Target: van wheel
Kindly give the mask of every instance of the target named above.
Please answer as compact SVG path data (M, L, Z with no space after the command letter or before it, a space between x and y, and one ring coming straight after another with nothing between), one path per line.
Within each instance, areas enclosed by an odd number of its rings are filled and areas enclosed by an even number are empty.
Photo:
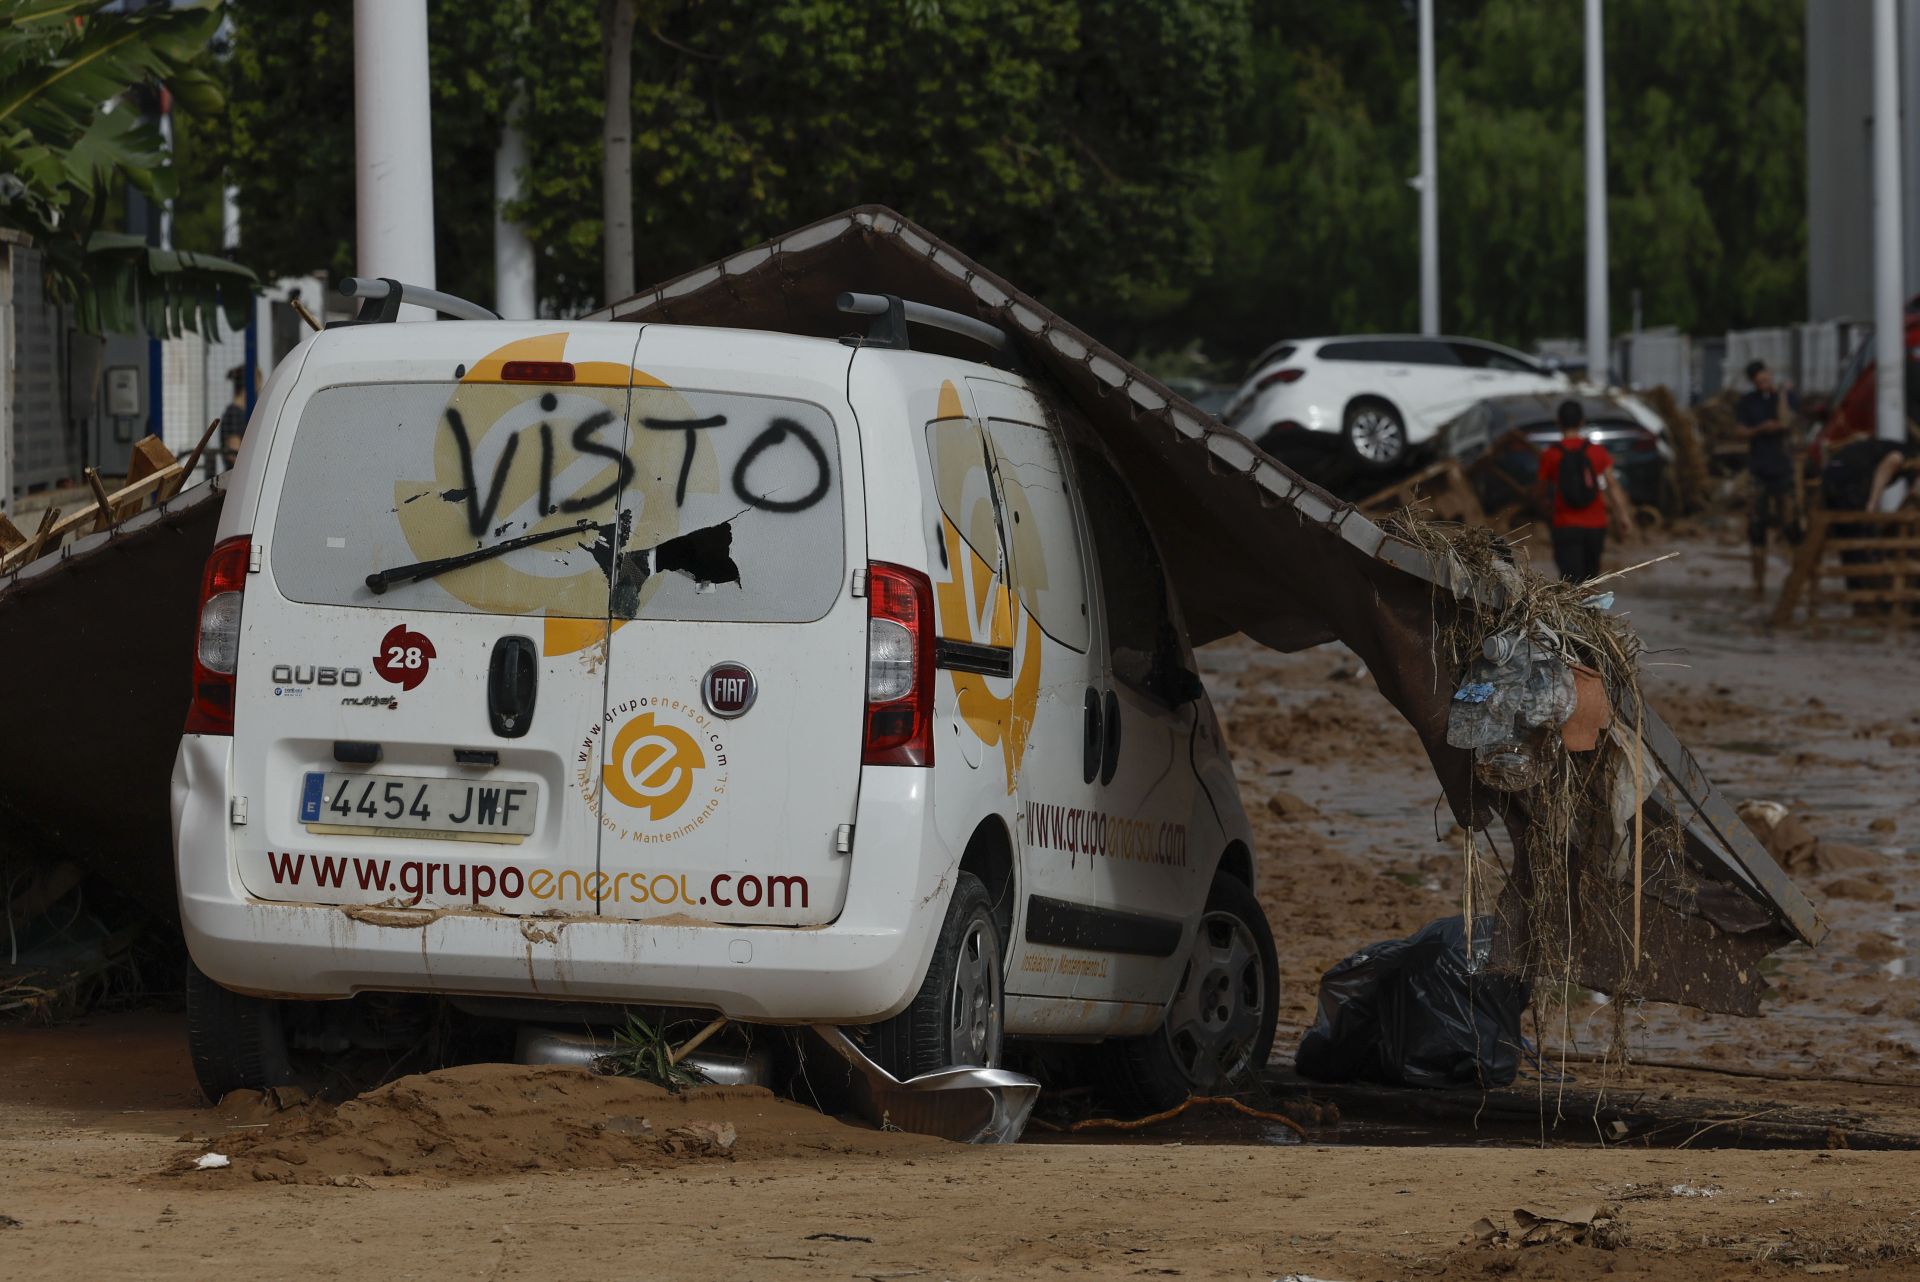
M982 882L971 872L960 872L924 983L910 1005L896 1016L872 1028L870 1056L900 1080L955 1066L998 1067L1002 1060L1004 1004L1004 945L992 913L992 902Z
M1407 432L1401 415L1384 401L1364 399L1354 402L1347 410L1343 422L1342 439L1348 453L1366 469L1383 470L1396 466L1403 460L1408 448Z
M214 982L189 960L186 989L186 1003L189 1045L196 1078L209 1101L214 1103L238 1088L259 1090L296 1083L278 1002L236 993Z
M1144 1037L1112 1040L1098 1048L1106 1070L1104 1084L1119 1103L1153 1112L1173 1107L1191 1095L1230 1093L1252 1088L1268 1061L1277 1022L1278 976L1277 953L1265 914L1251 889L1230 873L1217 872L1176 992L1160 1030Z

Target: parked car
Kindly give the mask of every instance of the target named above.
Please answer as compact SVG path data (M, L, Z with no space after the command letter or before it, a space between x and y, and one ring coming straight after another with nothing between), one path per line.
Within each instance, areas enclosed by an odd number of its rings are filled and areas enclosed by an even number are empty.
M1226 421L1259 444L1281 445L1279 438L1302 432L1331 434L1362 467L1383 471L1401 465L1410 450L1434 438L1442 426L1475 402L1494 396L1567 391L1569 380L1533 358L1504 347L1473 339L1381 335L1292 340L1271 347L1257 359L1225 414Z
M657 324L465 321L328 327L278 365L249 425L204 581L192 703L171 786L178 885L188 946L191 1055L207 1095L272 1084L386 1033L355 995L420 994L521 1023L617 1024L628 1005L755 1023L855 1025L872 1057L903 1079L949 1065L997 1065L1009 1037L1086 1043L1143 1105L1250 1085L1267 1060L1278 1006L1276 949L1253 888L1253 835L1153 537L1100 439L1068 403L994 365L920 351L761 332ZM979 321L916 308L910 315L978 335Z
M1556 412L1568 394L1493 397L1474 406L1446 426L1441 437L1444 453L1469 466L1491 452L1495 456L1490 475L1483 471L1479 486L1481 503L1492 513L1515 501L1530 501L1537 478L1540 452L1563 438ZM1607 450L1632 503L1671 512L1676 500L1671 477L1672 453L1669 442L1645 420L1660 421L1630 396L1580 393L1570 398L1579 400L1587 422L1586 437Z

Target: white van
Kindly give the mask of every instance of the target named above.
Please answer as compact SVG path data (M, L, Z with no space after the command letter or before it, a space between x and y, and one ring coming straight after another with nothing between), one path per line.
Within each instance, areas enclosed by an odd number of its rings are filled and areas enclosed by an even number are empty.
M896 337L834 341L755 331L605 322L347 323L313 336L276 369L249 427L205 575L192 707L173 776L172 799L195 1065L208 1095L283 1079L293 1058L348 1049L370 1026L342 999L379 992L664 1007L758 1023L858 1025L871 1055L901 1078L955 1064L998 1065L1006 1037L1101 1043L1113 1078L1146 1104L1247 1084L1267 1060L1279 977L1235 779L1149 531L1100 444L1075 414L1005 367L908 349L902 316L978 333L979 321L872 298Z

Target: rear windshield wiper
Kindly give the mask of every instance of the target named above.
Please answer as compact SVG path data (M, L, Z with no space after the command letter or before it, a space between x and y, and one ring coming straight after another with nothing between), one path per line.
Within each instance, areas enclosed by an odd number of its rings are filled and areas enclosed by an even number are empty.
M447 571L486 561L517 549L579 534L596 528L593 522L583 519L572 526L521 536L469 552L381 570L368 575L365 582L373 594L383 594L390 584L420 581Z

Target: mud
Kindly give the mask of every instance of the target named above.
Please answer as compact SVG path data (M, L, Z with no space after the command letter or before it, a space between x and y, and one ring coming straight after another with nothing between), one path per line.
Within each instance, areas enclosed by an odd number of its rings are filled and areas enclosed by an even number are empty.
M302 1101L281 1110L258 1098L222 1101L221 1114L249 1117L242 1127L208 1137L206 1150L229 1157L230 1168L216 1172L192 1168L193 1155L177 1161L174 1172L192 1180L229 1179L228 1170L253 1180L326 1185L363 1184L370 1178L491 1178L529 1172L668 1168L687 1161L773 1158L828 1145L848 1129L810 1108L777 1099L761 1087L698 1087L674 1095L652 1084L568 1068L478 1064L405 1077L338 1106ZM931 1145L918 1137L891 1134L872 1137L876 1149L908 1153Z

